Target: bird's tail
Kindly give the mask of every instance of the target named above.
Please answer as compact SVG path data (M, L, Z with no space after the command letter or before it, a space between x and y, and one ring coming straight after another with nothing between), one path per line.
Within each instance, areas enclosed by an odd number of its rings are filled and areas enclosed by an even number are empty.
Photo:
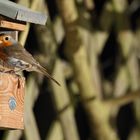
M59 82L52 77L47 71L45 68L39 65L38 65L36 69L36 71L44 75L48 78L55 82L57 85L61 86Z

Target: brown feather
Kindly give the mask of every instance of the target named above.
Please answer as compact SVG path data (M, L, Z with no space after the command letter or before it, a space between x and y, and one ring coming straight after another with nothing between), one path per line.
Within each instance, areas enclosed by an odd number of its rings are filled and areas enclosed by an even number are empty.
M43 74L47 77L53 81L58 85L61 86L59 82L54 79L47 71L45 68L40 65L38 65L35 71L39 72L39 73Z
M9 58L12 57L10 58L15 58L23 61L30 64L32 67L26 69L25 67L25 70L31 71L35 71L43 74L47 77L53 81L58 85L60 86L60 83L58 82L52 77L48 74L47 70L40 65L33 57L30 53L26 51L27 50L23 48L20 43L17 42L17 43L7 47L3 47L2 50Z

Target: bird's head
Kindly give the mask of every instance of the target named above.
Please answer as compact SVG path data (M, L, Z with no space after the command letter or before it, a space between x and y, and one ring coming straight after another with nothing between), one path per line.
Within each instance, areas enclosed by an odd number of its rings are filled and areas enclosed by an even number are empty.
M0 46L3 46L1 47L5 46L4 47L9 46L13 45L15 42L15 41L12 37L12 36L5 34L0 34Z

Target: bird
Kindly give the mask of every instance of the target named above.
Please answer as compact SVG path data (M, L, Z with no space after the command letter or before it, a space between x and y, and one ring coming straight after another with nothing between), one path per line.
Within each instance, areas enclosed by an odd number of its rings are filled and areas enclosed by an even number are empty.
M14 39L11 35L2 33L1 35L0 33L0 63L1 61L4 68L5 66L8 70L9 73L11 71L16 73L17 72L25 70L31 72L29 71L34 71L40 73L44 75L48 78L55 82L56 84L60 86L60 83L51 76L44 67L40 65L40 63L36 60L34 58L19 42Z

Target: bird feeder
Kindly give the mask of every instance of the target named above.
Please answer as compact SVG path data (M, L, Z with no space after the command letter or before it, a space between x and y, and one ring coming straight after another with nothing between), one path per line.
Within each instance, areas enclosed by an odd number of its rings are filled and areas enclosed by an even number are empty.
M0 72L0 128L9 129L24 129L24 103L25 85L25 81L24 77L14 74ZM4 33L9 34L18 41L18 32L20 31L24 31L26 26L26 22L32 23L45 25L47 19L46 15L39 12L36 12L29 9L21 5L15 3L8 0L0 0L0 33ZM0 69L2 72L2 66L0 64Z

